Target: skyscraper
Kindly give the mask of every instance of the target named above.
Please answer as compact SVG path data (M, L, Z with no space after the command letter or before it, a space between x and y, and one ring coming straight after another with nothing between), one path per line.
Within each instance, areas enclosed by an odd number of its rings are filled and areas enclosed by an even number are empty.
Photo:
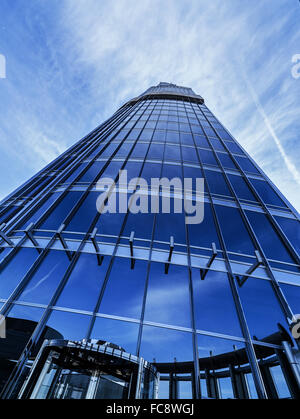
M295 316L300 313L300 226L298 213L206 106L203 98L188 88L166 83L161 83L123 105L115 114L10 195L0 205L0 294L1 314L6 320L6 338L0 340L0 384L3 398L247 398L299 398L299 345ZM130 211L135 188L129 190L129 211L99 212L96 207L97 198L109 189L99 185L99 180L110 177L116 181L116 190L124 193L124 186L119 178L120 170L127 171L128 180L139 177L150 183L152 178L204 179L204 193L200 200L204 209L204 221L194 224L187 223L187 213L174 211L177 189L171 188L168 195L173 201L169 212L153 211L150 202L145 213ZM193 183L189 200L194 204L199 200ZM154 193L144 186L140 193L140 201ZM162 198L166 192L160 189L156 196Z

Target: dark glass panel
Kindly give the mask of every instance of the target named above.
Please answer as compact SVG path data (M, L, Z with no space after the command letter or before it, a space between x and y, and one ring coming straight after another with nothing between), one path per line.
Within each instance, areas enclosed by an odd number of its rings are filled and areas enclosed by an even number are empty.
M139 144L137 144L133 150L130 157L133 158L142 158L144 159L147 153L149 146L149 144L145 144L141 143Z
M56 192L56 193L51 194L49 198L38 208L35 211L25 223L21 224L18 228L19 229L25 229L29 224L34 223L44 214L46 210L50 208L50 207L56 199L58 199L61 194L61 193Z
M231 369L234 365L239 369L241 361L238 360L243 358L243 368L250 371L246 352L243 344L237 341L217 338L203 335L198 335L198 343L199 363L201 382L202 398L223 399L234 398L233 388L231 378Z
M122 347L125 351L134 355L136 354L137 341L139 329L139 324L120 321L110 319L102 318L97 317L95 321L94 327L91 335L91 339L97 339L102 340L113 343L117 345Z
M238 209L230 207L215 205L215 207L218 217L221 229L225 242L228 251L239 253L242 253L254 255L255 248L254 247L248 232L245 226Z
M110 257L105 257L100 267L96 255L85 254L81 254L56 304L58 306L71 308L79 310L94 311L107 270L110 261Z
M248 186L243 177L236 175L234 175L228 174L228 177L234 190L238 197L238 198L247 200L256 201L256 199L251 191Z
M77 177L86 167L89 164L87 162L80 164L78 168L72 172L72 174L67 177L63 182L64 183L72 183ZM90 156L89 157L90 159Z
M285 326L286 322L278 302L271 284L269 281L249 277L239 290L239 293L249 329L252 336L256 336L260 340L261 340L274 333L278 332L278 322Z
M164 145L160 144L158 144L152 143L149 150L147 157L147 158L152 159L154 159L153 158L162 160L163 158L164 149Z
M286 298L288 303L292 310L295 315L300 313L300 286L299 286L291 285L280 283L280 287L282 290ZM300 285L300 277L299 279L299 285Z
M113 264L105 290L103 298L98 312L105 314L110 314L123 317L140 318L141 314L144 292L147 270L147 262L136 260L134 269L131 269L131 261L127 258L115 258Z
M204 135L194 135L195 142L198 147L210 148L210 147L206 138Z
M165 147L165 160L170 160L181 161L181 159L180 146L174 145L168 145L168 143Z
M227 274L222 272L209 271L204 280L201 280L199 269L193 269L194 309L195 313L196 327L198 329L235 336L242 336L236 311L228 279Z
M106 167L102 175L101 174L101 178L107 178L105 177L111 178L114 180L115 180L119 173L119 171L121 168L123 164L123 162L117 161L113 161Z
M206 170L204 170L205 174L209 187L211 193L214 194L219 194L229 196L231 196L231 192L230 192L225 180L225 179L222 173L214 171Z
M174 131L167 131L166 140L166 142L173 143L179 143L179 133Z
M18 300L27 302L43 304L48 304L57 288L64 275L69 264L69 260L64 252L60 251L52 250L46 257L30 280L28 284L18 299Z
M244 171L254 173L259 173L255 166L253 164L250 160L250 159L242 157L236 156L235 157L235 158L238 163Z
M141 357L150 362L154 360L158 363L163 363L165 362L174 363L175 357L177 362L193 362L192 338L192 334L184 332L168 329L148 326L144 326L143 330L140 354Z
M7 299L21 281L38 256L37 250L33 249L28 249L24 248L19 250L17 254L13 258L0 272L0 298Z
M161 168L161 164L153 163L145 163L141 176L143 178L148 182L148 186L149 185L151 184L151 180L153 177L160 178Z
M147 294L145 314L145 320L172 325L191 327L190 312L189 287L189 277L187 267L181 267L171 264L168 275L165 275L164 270L164 264L156 263L151 264L149 279Z
M246 214L259 241L268 259L273 259L292 263L294 262L286 248L265 214L250 211L246 211Z
M170 214L164 213L157 214L157 217L155 233L155 240L170 242L170 236L174 236L175 242L176 243L186 244L185 226L185 222L183 214L171 212Z
M294 247L300 257L300 222L297 220L290 219L281 217L274 217L287 237L288 239Z
M220 248L220 245L216 229L210 204L205 203L204 212L204 218L202 222L198 224L192 225L188 225L189 239L191 246L195 246L211 248L213 241L217 246L217 248ZM192 249L193 254L197 250Z
M202 164L209 164L218 166L218 164L212 152L204 150L199 149L200 158L202 162Z
M79 200L83 193L81 192L69 192L63 199L55 208L41 225L40 229L57 230L63 222L72 209Z
M231 153L235 153L244 155L244 153L242 149L237 144L233 142L228 142L229 141L225 142L225 143L227 147Z
M181 133L180 136L181 140L181 144L186 145L194 146L194 143L193 136L190 134Z
M141 214L143 213L134 214L130 213L127 219L124 231L122 235L125 236L130 237L132 231L135 231L135 238L141 238L150 240L152 236L154 214Z
M84 182L91 183L99 174L103 168L106 162L104 161L95 161L91 166L85 173L86 174L82 175L78 181L80 182Z
M217 153L219 159L221 163L224 168L234 169L238 169L237 168L232 159L228 154L222 153Z
M184 147L183 145L182 150L182 155L183 161L191 162L193 163L197 163L199 162L197 154L195 149L190 147Z
M219 139L215 138L210 138L210 141L214 150L219 151L224 151L225 149L223 145Z
M250 181L258 193L265 204L270 204L279 206L283 207L287 207L284 203L279 197L272 187L266 182L261 180L253 179L249 178Z
M93 220L98 213L96 205L97 199L100 193L96 192L90 192L87 196L84 201L73 216L67 227L67 231L82 232L87 232Z
M52 328L59 332L65 340L81 340L86 338L88 330L89 325L91 321L91 316L79 314L72 313L63 311L59 311L53 310L48 320L47 325Z

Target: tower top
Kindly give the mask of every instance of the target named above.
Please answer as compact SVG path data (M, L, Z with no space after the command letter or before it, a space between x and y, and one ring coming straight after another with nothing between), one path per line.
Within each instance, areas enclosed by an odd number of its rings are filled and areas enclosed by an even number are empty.
M197 103L204 104L204 100L201 96L196 94L191 88L177 85L172 83L165 82L161 82L156 86L152 86L143 93L137 97L129 101L127 104L131 104L135 102L144 98L152 97L163 98L170 98L170 97L174 98L189 99L194 102L199 102Z

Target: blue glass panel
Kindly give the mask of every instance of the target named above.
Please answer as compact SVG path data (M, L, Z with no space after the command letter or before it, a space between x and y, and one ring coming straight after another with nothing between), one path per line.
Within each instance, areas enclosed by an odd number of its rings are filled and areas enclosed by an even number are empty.
M225 143L227 147L231 153L235 153L244 155L244 153L242 149L235 143L233 142L227 142L229 141L225 142Z
M281 217L274 217L287 237L298 253L300 256L300 222L297 220L290 219Z
M5 267L4 269L0 271L0 298L7 299L20 282L36 259L37 259L38 255L37 251L34 249L28 249L24 248L18 251L18 252L13 258Z
M153 141L161 142L165 142L166 132L167 131L160 131L156 130L154 133L153 137Z
M135 231L135 238L141 238L150 240L152 236L154 216L154 214L140 214L142 213L134 214L130 213L127 219L125 228L122 236L130 237L132 231Z
M199 149L200 158L203 164L209 164L218 166L218 164L212 152L204 150Z
M113 264L101 303L99 310L100 313L109 314L124 317L135 318L140 319L141 314L144 292L147 270L147 262L137 260L135 263L134 269L131 269L131 261L127 258L115 258Z
M86 167L88 163L86 162L81 164L80 164L78 168L72 172L72 174L67 177L63 182L64 183L72 183L77 177Z
M255 248L254 247L248 232L245 226L238 209L224 206L215 205L215 207L218 217L222 233L228 250L234 252L254 255Z
M25 229L29 224L34 223L44 214L47 209L49 209L52 204L62 193L60 193L56 192L56 193L51 194L49 198L37 209L35 211L25 223L22 223L19 227L18 225L18 229Z
M122 347L127 352L134 355L136 354L137 343L139 328L139 324L102 318L96 317L95 324L91 335L91 339L97 339L102 340L113 343L117 345Z
M91 183L99 174L103 168L106 162L104 161L96 161L96 162L91 165L91 166L86 172L83 176L81 176L79 180L77 181Z
M65 340L81 340L86 338L88 330L89 325L91 321L91 317L86 315L76 314L68 312L60 311L53 310L47 322L47 326L51 327L56 330L62 335Z
M238 289L239 293L249 329L252 336L256 336L260 340L274 333L278 332L278 322L285 326L286 326L286 321L278 302L271 284L269 281L261 280L251 277Z
M237 194L238 198L247 200L256 201L256 199L251 191L243 178L243 177L235 175L228 174L228 177L235 192Z
M244 171L254 173L259 173L255 166L253 164L250 160L250 159L242 157L236 156L235 157L235 158L238 163Z
M255 179L251 179L250 177L250 181L258 193L265 204L270 204L279 206L283 207L287 207L284 203L279 197L272 187L266 182L261 180Z
M195 142L198 147L210 148L210 147L207 140L205 136L198 135L194 135Z
M246 214L261 245L268 259L273 259L292 263L294 262L286 248L278 235L273 228L265 214L250 211L246 211Z
M183 146L182 149L182 155L183 161L191 162L194 163L198 163L199 161L196 151L194 148L187 147Z
M210 138L210 141L214 150L219 151L225 151L225 149L223 145L219 139L215 138Z
M294 314L294 315L299 314L300 314L300 286L298 286L291 285L280 283L280 287L282 290L286 298L288 303L292 310ZM300 279L299 281L299 285L300 285Z
M193 362L192 339L192 335L193 334L179 331L148 326L144 326L143 329L142 339L140 352L140 356L149 362L153 362L153 360L158 363L168 362L173 363L175 358L177 362Z
M151 144L147 157L148 158L153 159L153 158L162 160L164 151L164 145L158 144L152 143L154 144Z
M189 291L189 277L187 268L171 265L167 276L164 272L164 264L152 263L151 266L147 293L145 315L145 320L160 323L180 326L191 327Z
M195 246L211 248L213 242L216 244L218 249L220 249L220 245L216 230L211 208L210 204L205 203L204 214L204 218L201 224L189 225L188 226L190 245ZM195 252L194 248L191 252Z
M183 214L171 212L170 214L166 213L157 214L157 217L155 233L155 240L170 242L170 236L174 236L175 242L177 243L186 244L185 223L184 215Z
M179 133L174 131L167 131L166 140L167 142L174 143L179 143Z
M81 254L56 304L59 307L66 307L81 310L90 311L94 311L106 273L110 261L110 257L105 257L100 267L96 255L85 254Z
M214 171L207 170L203 170L205 171L205 175L210 189L211 194L219 194L228 196L232 196L227 185L224 177L222 173Z
M165 160L170 160L181 161L181 158L180 147L176 145L166 145L165 148Z
M98 214L96 206L96 202L99 195L97 192L90 192L87 196L84 201L74 215L71 220L66 229L70 231L82 232L86 232L90 226L93 219Z
M242 336L236 311L229 283L227 274L221 272L209 271L204 280L201 280L199 270L193 269L194 308L195 312L196 326L197 329L226 334L234 336Z
M20 301L43 304L48 304L50 301L56 289L63 277L69 264L69 260L66 255L65 252L52 250L43 261L35 273L22 293L19 298Z
M111 162L105 169L101 177L102 178L106 177L111 178L114 180L118 175L121 168L123 164L123 162L117 161L113 162Z
M181 133L180 136L181 140L181 144L186 145L194 146L194 140L192 135L190 134Z
M219 159L223 167L226 168L233 169L237 169L237 168L232 159L228 154L221 153L217 153Z

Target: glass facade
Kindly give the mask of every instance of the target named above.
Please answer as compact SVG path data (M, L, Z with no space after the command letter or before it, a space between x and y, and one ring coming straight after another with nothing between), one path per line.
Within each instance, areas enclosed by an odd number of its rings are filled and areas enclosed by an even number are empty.
M1 397L6 399L27 398L25 388L32 376L32 366L46 339L62 339L72 342L94 339L114 343L136 358L146 360L160 375L160 383L155 391L140 392L138 397L181 398L299 398L299 343L290 332L293 319L300 311L300 218L297 212L206 106L202 97L187 88L161 82L122 106L115 114L59 157L0 203L0 314L6 318L6 339L0 339L0 375ZM185 213L138 213L131 212L101 213L97 211L96 202L100 192L96 182L107 177L114 178L120 191L119 171L127 169L129 179L141 177L150 182L152 178L204 178L204 221L199 224L188 224ZM84 368L60 377L60 383L71 379L75 389L70 398L82 398L89 387L91 378ZM113 380L104 377L93 390L96 398L109 397L110 386L115 386L112 396L123 388L122 398L129 397L124 382L120 388ZM51 388L58 398L62 388L54 388L49 380L32 394L43 394ZM47 357L47 363L52 365L59 353L57 348L52 358ZM190 193L196 200L194 188ZM57 371L53 365L50 375ZM170 238L174 238L174 247L170 243Z

